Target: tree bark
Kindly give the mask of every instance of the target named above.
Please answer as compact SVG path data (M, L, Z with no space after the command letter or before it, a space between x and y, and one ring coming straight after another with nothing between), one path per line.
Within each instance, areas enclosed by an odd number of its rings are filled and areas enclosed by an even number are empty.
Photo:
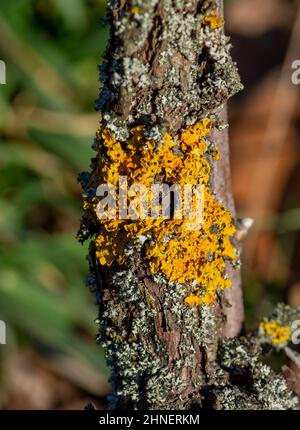
M119 142L125 142L132 127L142 125L149 139L160 140L167 129L174 138L188 127L205 118L212 118L214 126L210 139L212 147L219 149L219 161L214 161L208 155L211 171L209 186L211 194L228 209L234 220L235 214L230 182L229 151L226 106L227 99L240 89L239 77L229 52L228 42L216 17L222 16L222 1L170 0L152 0L146 1L115 0L109 2L107 19L111 27L111 35L104 62L100 69L102 88L97 105L102 117L102 127L110 129ZM221 338L238 336L243 322L243 308L239 267L228 262L223 276L231 279L231 288L218 292L215 301L208 305L190 306L185 301L184 289L177 283L169 282L164 276L153 276L146 258L144 245L126 256L124 266L114 262L110 267L99 263L95 238L101 230L97 221L86 216L82 222L81 239L93 236L89 257L91 272L88 282L92 290L96 292L99 309L99 342L106 350L108 362L112 369L112 394L110 398L110 408L165 409L214 408L210 387L214 384L218 367L218 346ZM82 179L85 195L99 184L97 165L101 152L101 139L96 145L98 152L92 164L92 174Z

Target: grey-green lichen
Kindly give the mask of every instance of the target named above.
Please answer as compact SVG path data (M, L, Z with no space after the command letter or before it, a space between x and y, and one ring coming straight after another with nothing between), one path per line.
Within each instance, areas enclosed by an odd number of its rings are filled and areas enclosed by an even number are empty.
M156 336L155 325L155 318L157 314L151 297L142 283L138 282L135 274L130 270L116 272L111 281L118 294L118 303L108 300L105 304L99 295L101 311L97 320L99 327L98 343L105 349L107 360L113 371L111 378L113 389L110 399L110 408L115 408L120 398L129 407L135 408L141 405L150 409L160 409L164 408L166 398L170 392L181 394L190 382L181 376L182 369L193 369L195 365L194 358L195 346L209 340L208 332L212 333L213 318L207 306L202 309L191 308L186 305L182 304L184 296L180 285L174 288L164 288L162 310L165 314L170 313L174 316L175 326L180 334L180 340L178 344L178 356L173 363L168 362L169 355L160 339ZM194 378L194 392L198 393L203 381ZM87 282L94 292L98 289L93 284L95 280L92 274ZM172 408L179 408L182 400L179 395L173 402ZM199 311L203 315L199 326ZM127 320L130 310L130 326ZM129 253L128 258L132 258Z
M261 357L263 352L255 336L244 337L224 340L220 345L219 354L219 358L220 368L216 378L216 382L212 390L214 393L221 409L253 409L276 410L284 410L293 409L299 404L299 400L289 387L283 376L273 371L271 367L261 361Z
M204 2L201 8L196 0L181 2L151 0L153 1L132 1L130 6L124 7L118 2L109 2L109 15L117 6L120 8L119 15L112 30L110 43L108 47L106 57L100 69L100 79L103 85L97 106L101 110L105 127L112 130L117 139L125 140L128 135L129 127L137 123L143 123L156 130L153 134L159 141L162 135L159 131L162 121L171 124L175 131L189 124L193 124L203 115L213 114L234 94L242 88L235 64L231 58L229 40L223 33L223 28L211 29L209 25L203 26L203 17L214 7L214 1ZM114 103L118 99L123 107L121 111L114 111Z
M291 326L294 321L299 320L300 320L300 308L298 307L292 307L283 303L279 303L274 309L270 315L266 318L265 317L265 321L275 321L281 326Z
M151 336L155 337L154 320L154 312L150 303L148 304L145 296L146 292L144 287L138 283L134 274L127 270L118 272L111 281L118 290L118 305L114 302L105 304L103 311L99 317L100 325L99 342L106 352L107 359L113 370L111 380L113 387L113 392L110 398L110 407L114 409L114 404L118 398L122 398L132 406L140 400L140 384L143 379L145 382L145 391L149 395L150 406L153 398L159 398L152 393L156 388L155 384L151 383L153 378L156 380L161 371L161 364L158 359L149 353L141 341L141 337ZM158 339L154 340L157 353L164 348ZM128 332L128 321L126 321L129 308L131 312L131 317L130 332Z
M274 371L269 365L264 362L271 347L278 351L286 345L275 344L259 330L245 337L223 340L220 345L219 352L219 356L220 370L216 379L217 383L214 389L222 408L229 409L254 409L277 410L285 410L298 408L300 404L299 399L287 384L284 376ZM300 315L300 308L293 308L280 302L270 315L263 320L267 323L274 323L279 327L290 327L295 320L299 319Z

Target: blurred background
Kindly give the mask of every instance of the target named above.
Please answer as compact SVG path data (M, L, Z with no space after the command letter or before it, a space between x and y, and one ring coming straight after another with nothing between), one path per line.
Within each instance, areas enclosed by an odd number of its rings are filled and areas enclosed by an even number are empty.
M6 62L6 85L0 85L0 320L7 322L7 346L0 345L0 409L82 409L90 400L99 408L105 407L105 396L109 392L108 375L102 351L95 343L97 309L93 298L83 284L87 274L86 247L78 244L75 239L80 217L80 188L76 181L77 173L87 169L92 153L90 147L99 121L93 107L99 88L97 68L107 40L107 29L99 24L105 13L105 0L11 0L0 5L0 59ZM244 245L243 258L244 290L247 328L255 328L259 320L281 299L292 305L300 305L300 171L299 166L300 144L300 110L299 87L291 84L291 62L300 58L300 2L293 0L230 0L226 2L227 31L232 37L234 57L239 67L246 90L232 100L229 107L233 188L239 217L251 217L256 221Z

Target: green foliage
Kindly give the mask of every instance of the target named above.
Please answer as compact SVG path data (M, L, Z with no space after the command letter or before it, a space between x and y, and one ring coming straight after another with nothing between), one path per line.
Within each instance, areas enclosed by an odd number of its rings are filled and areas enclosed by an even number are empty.
M0 57L7 64L7 84L0 87L0 319L5 320L18 339L30 344L61 351L84 360L98 371L107 374L102 352L94 343L96 327L92 319L97 317L97 309L88 290L84 288L84 278L87 274L86 249L77 243L75 238L80 218L80 189L76 182L77 173L87 169L91 153L90 148L97 125L97 117L94 111L94 101L98 94L97 67L107 41L107 30L99 24L105 13L105 0L11 0L0 4Z

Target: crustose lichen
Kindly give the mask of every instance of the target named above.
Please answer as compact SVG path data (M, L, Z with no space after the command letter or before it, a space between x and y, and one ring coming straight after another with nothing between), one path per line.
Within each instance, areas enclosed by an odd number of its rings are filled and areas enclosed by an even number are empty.
M136 127L131 130L131 136L126 142L119 142L110 130L104 129L98 132L97 141L100 151L97 165L88 186L96 186L98 181L118 186L120 178L126 176L129 188L134 183L144 184L149 190L149 197L151 197L150 187L159 176L161 182L179 184L179 186L200 184L204 186L204 222L202 228L189 230L190 219L164 219L164 217L153 218L150 214L137 220L118 218L99 220L101 231L95 241L98 257L100 264L109 266L115 261L122 265L126 262L125 248L139 238L144 237L145 255L152 273L163 273L170 283L176 282L182 284L187 293L185 301L190 305L204 303L209 304L214 301L217 291L230 287L230 280L225 277L226 260L236 261L235 249L231 240L235 232L235 227L230 212L215 199L209 188L210 168L209 159L218 158L218 150L210 145L205 139L212 129L212 120L205 119L189 127L173 138L168 132L160 143L145 138L143 126ZM96 218L98 198L86 196L84 203L86 217ZM128 206L136 195L128 200Z

